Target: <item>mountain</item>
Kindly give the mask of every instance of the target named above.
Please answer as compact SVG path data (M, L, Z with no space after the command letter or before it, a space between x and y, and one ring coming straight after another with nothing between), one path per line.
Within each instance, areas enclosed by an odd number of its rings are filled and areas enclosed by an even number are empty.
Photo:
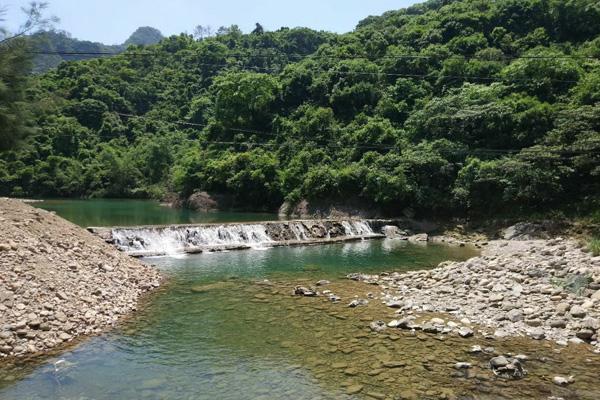
M124 42L123 46L127 47L131 45L140 45L144 46L151 45L155 44L159 42L164 38L161 32L157 29L150 27L140 27Z
M68 63L35 78L29 91L39 129L20 149L0 155L0 195L102 197L157 197L173 192L185 197L197 191L228 196L240 208L275 209L284 202L341 203L355 202L396 216L405 210L419 216L444 216L527 214L559 209L570 211L597 208L600 195L600 6L596 0L453 0L436 0L362 20L352 33L336 34L299 28L243 34L236 26L220 30L217 36L198 40L188 35L172 36L144 49L143 58L135 47L117 56Z
M67 32L57 31L47 31L35 34L30 36L35 51L41 52L80 53L96 53L100 52L119 53L123 51L130 45L152 45L160 42L163 38L162 34L157 29L149 27L139 27L122 45L106 45L101 43L79 40L71 37ZM35 57L33 71L35 73L40 73L56 67L63 61L75 61L99 57L92 54L82 55L40 54Z

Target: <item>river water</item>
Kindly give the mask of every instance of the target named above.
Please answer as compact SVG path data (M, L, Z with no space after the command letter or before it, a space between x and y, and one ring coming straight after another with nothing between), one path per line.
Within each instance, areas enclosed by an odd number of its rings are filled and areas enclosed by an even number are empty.
M373 334L367 327L372 319L389 318L389 311L372 301L368 306L351 309L346 306L355 293L377 293L377 287L342 279L349 272L373 272L431 268L444 260L469 258L475 254L474 249L431 245L414 245L392 240L374 240L305 247L290 247L144 259L158 268L170 278L170 283L148 299L137 314L117 329L99 337L91 338L56 356L31 364L0 367L0 399L302 399L375 398L436 399L440 398L487 399L548 398L553 394L569 399L595 399L600 365L597 358L584 355L576 349L558 352L549 344L527 341L466 340L452 337L435 339L407 333ZM467 350L474 344L496 347L496 351L511 351L528 354L529 377L517 383L496 379L486 365L490 355L468 355ZM333 305L325 298L300 298L291 296L293 284L313 284L320 279L332 280L330 288L343 298L342 302ZM71 203L68 208L54 207L58 213L79 223L92 220L98 225L111 225L115 219L89 214L90 206L83 203ZM577 373L577 382L569 389L557 388L547 377L559 373ZM458 361L471 361L475 367L469 372L457 371L451 366ZM137 224L153 217L129 216L127 220ZM399 362L400 368L382 368L383 363ZM229 222L238 216L211 216ZM140 202L131 202L132 212L139 209ZM71 209L82 204L86 212Z

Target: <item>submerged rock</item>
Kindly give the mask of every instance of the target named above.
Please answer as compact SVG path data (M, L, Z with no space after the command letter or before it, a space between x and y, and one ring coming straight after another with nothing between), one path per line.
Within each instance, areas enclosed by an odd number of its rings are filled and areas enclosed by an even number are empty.
M491 359L489 363L491 368L495 375L508 379L520 379L524 377L528 372L524 369L520 360L516 358L508 358L504 356L498 356Z
M559 376L555 376L553 379L553 383L560 386L565 386L574 383L574 381L575 381L573 376L565 377Z
M309 297L314 297L318 295L318 294L314 289L301 286L296 286L294 289L294 295L297 295Z
M376 332L380 332L386 329L387 327L386 323L384 321L378 320L370 323L369 327L372 331Z

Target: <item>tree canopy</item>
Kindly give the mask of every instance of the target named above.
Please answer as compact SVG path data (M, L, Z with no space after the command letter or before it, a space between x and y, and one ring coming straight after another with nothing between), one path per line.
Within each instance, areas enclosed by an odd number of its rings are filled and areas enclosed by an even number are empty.
M114 57L62 63L17 91L31 103L44 105L31 111L39 130L17 149L0 154L0 192L7 195L160 197L171 191L185 196L196 190L231 194L239 207L274 209L284 200L311 199L337 201L354 198L392 213L408 208L424 214L495 213L548 209L569 204L594 204L600 196L600 4L594 0L456 0L434 0L362 20L353 32L341 35L301 28L266 31L259 25L250 35L233 26L205 34L171 36L149 47L134 46ZM17 109L2 114L2 118L19 115ZM5 86L0 86L0 102L4 99Z

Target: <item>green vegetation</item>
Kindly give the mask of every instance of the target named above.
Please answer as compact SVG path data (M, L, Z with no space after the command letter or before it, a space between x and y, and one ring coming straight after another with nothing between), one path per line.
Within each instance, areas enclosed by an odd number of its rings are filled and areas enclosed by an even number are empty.
M35 51L43 54L36 54L33 60L33 67L32 71L35 73L42 73L58 66L62 61L76 61L99 57L93 53L111 53L115 54L123 52L131 45L150 45L159 43L163 38L161 32L154 28L148 27L139 27L122 45L106 45L101 43L79 40L71 37L67 32L52 30L42 31L30 36L30 47Z
M600 195L600 6L596 0L464 0L456 1L432 0L425 3L361 21L354 32L340 35L297 28L267 32L259 26L250 34L244 34L235 26L219 29L215 35L175 36L148 47L132 47L119 56L67 63L32 80L27 93L30 102L37 104L34 117L40 129L18 149L0 154L0 194L26 196L159 197L171 191L185 196L198 189L232 195L239 206L256 209L275 208L285 200L345 201L352 198L394 214L408 208L420 213L449 215L539 212L574 205L586 211L595 208Z
M588 248L594 256L599 256L600 254L600 237L596 236L591 238L590 237L588 244Z

